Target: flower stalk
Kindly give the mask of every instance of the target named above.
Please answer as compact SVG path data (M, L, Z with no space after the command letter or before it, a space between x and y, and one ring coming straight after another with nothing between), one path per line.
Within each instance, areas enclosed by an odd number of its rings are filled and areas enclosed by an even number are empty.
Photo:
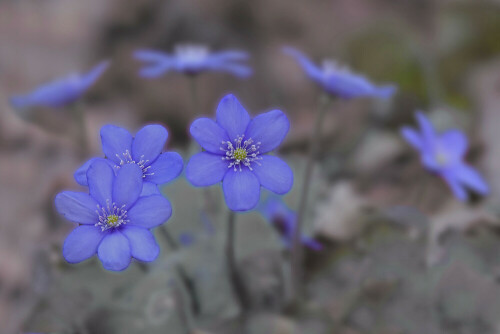
M319 106L311 136L309 150L300 198L299 201L296 226L293 233L291 259L292 281L292 301L297 302L302 298L303 292L303 247L301 241L302 232L304 223L305 212L307 208L307 204L311 183L311 178L316 157L317 156L321 137L321 129L327 109L331 103L331 99L329 95L325 94L320 97Z
M227 234L226 247L227 265L229 277L232 284L233 290L238 302L240 308L243 314L244 314L248 307L248 301L243 282L237 268L237 264L235 251L236 233L236 225L235 227L236 216L234 212L230 211L228 219Z

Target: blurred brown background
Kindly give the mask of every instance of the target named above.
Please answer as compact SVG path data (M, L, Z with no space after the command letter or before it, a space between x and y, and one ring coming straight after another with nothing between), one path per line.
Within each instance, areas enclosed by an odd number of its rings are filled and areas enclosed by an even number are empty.
M53 196L63 188L76 188L71 174L83 161L70 138L74 129L66 110L42 110L36 113L19 115L8 104L8 97L73 71L85 71L102 59L112 59L112 66L86 97L87 132L93 154L100 155L99 129L103 124L114 123L134 130L149 122L164 123L170 130L169 149L185 150L188 144L188 126L192 119L187 78L173 72L158 80L143 80L137 76L138 64L131 55L136 48L152 48L170 52L177 42L197 42L209 45L212 49L239 48L252 53L250 62L255 74L247 81L216 73L201 74L197 82L201 106L198 114L212 115L219 98L228 92L234 92L252 114L277 107L283 109L292 120L292 129L282 150L283 155L304 153L319 89L309 81L296 64L280 52L283 45L298 47L317 61L325 57L338 59L377 82L395 82L401 89L392 102L360 101L339 104L327 119L321 157L324 175L332 186L343 178L373 207L411 203L422 173L418 160L398 137L397 128L412 121L412 113L417 108L432 111L438 127L460 126L472 136L471 158L486 175L492 185L493 195L487 203L496 204L500 188L500 151L499 147L500 103L500 1L416 0L315 0L311 1L279 0L236 1L86 0L1 0L0 8L0 333L14 333L32 312L44 287L45 267L60 260L60 246L70 227L53 210ZM421 208L435 214L462 212L443 185L436 183ZM344 228L336 226L330 236L343 236ZM458 224L466 226L484 215L480 214ZM354 143L354 153L344 154L344 150ZM326 220L337 213L326 213Z

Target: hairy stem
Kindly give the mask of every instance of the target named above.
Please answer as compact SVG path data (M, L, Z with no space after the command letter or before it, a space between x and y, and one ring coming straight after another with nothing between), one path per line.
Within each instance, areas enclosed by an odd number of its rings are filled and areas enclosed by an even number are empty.
M228 219L227 234L226 246L227 266L230 279L233 286L233 290L235 295L237 299L243 315L248 308L248 302L243 282L237 268L235 249L236 235L236 225L235 227L236 216L234 212L230 211Z
M190 297L191 303L191 309L193 314L197 315L200 313L201 309L199 301L197 297L196 290L194 285L192 281L188 276L186 272L182 266L177 263L175 267L179 276L187 291ZM162 225L159 230L160 230L171 250L176 251L179 249L178 245L175 240L171 235L166 227Z
M307 208L307 202L311 184L311 180L315 159L318 152L321 136L321 127L329 105L331 101L329 96L325 95L320 99L320 103L311 135L309 149L303 181L302 189L298 206L296 227L293 234L293 240L291 257L292 283L292 301L296 303L299 302L303 295L303 248L301 242L301 238L304 222L305 212Z

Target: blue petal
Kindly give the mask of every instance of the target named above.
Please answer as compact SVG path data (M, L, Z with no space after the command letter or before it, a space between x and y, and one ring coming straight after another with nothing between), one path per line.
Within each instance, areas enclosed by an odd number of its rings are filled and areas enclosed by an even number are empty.
M78 74L70 75L66 77L59 79L53 81L40 86L31 92L23 95L14 96L9 100L14 107L20 109L36 106L52 107L53 108L62 107L74 102L81 97L81 96L89 87L93 85L109 65L109 62L102 62L96 66L87 74L82 75Z
M315 251L320 251L323 249L323 245L321 243L310 237L303 236L301 239L302 244L303 244L307 247Z
M381 99L388 99L392 97L397 91L397 87L393 85L383 85L385 86L374 87L373 90L372 96L377 97Z
M126 129L112 125L106 125L102 127L100 132L102 141L103 151L106 157L111 160L117 164L119 164L124 157L123 155L127 152L131 153L131 148L133 139L132 136Z
M55 204L57 211L70 221L82 224L93 224L97 223L98 219L96 212L98 203L89 195L80 192L65 191L58 194L55 199Z
M229 169L223 180L223 190L226 203L229 208L234 211L247 211L255 208L258 203L260 196L260 184L258 179L251 171L245 168L240 171L234 171L233 169Z
M101 160L109 164L111 168L112 167L116 164L112 161L108 159L98 158L91 158L75 171L74 176L76 182L80 185L84 186L88 186L87 173L88 169L92 163L96 161Z
M246 139L252 139L256 143L260 142L259 153L266 153L273 150L279 146L287 134L290 127L290 123L286 115L281 110L273 110L266 113L261 114L255 117L250 123L246 132Z
M89 187L89 191L91 196L102 206L106 206L108 201L112 201L112 194L114 179L114 172L112 168L106 162L99 160L92 163L89 168L87 172L87 176Z
M416 149L418 150L422 150L424 149L424 145L421 138L419 133L413 129L405 126L401 130L401 134L406 141Z
M231 141L235 140L238 137L245 134L248 125L250 121L250 117L247 112L240 103L234 95L230 94L224 97L219 104L217 109L216 114L217 123L224 129L225 129Z
M157 184L156 184L149 182L145 182L147 181L143 182L143 186L142 191L140 197L143 197L153 195L161 195L161 193L159 189L158 188Z
M441 175L446 182L448 184L456 198L461 201L466 201L468 197L468 195L465 189L462 185L457 178L457 177L454 170L449 170L442 173L441 174Z
M152 163L146 173L145 181L157 184L161 184L169 182L179 176L182 171L183 167L183 159L178 153L174 152L166 152L161 154L160 154L158 158Z
M222 142L226 142L230 140L225 130L221 127L214 121L210 119L206 118L199 118L193 122L190 128L190 132L194 139L207 151L215 154L224 155L226 151L220 150Z
M433 126L429 119L422 112L418 111L414 114L418 122L419 126L421 130L423 142L430 148L434 147L436 142L436 134Z
M246 78L252 75L253 72L251 68L247 66L241 64L231 63L225 63L218 61L210 61L208 62L207 63L207 68L216 71L227 72L241 78Z
M293 185L293 173L290 167L283 161L276 156L264 155L260 161L257 161L261 164L253 164L253 171L259 181L261 186L275 193L282 195L290 191Z
M147 125L137 132L132 144L132 156L134 161L138 162L142 160L150 162L145 164L147 165L151 164L160 154L167 140L168 136L168 132L163 126L159 125Z
M81 77L80 87L80 91L85 91L95 83L108 68L110 64L110 61L103 61L97 65L86 74Z
M99 227L91 226L85 225L87 226L80 226L76 228L69 234L64 243L62 253L68 263L77 263L85 260L96 254L99 245L105 235Z
M146 63L141 69L139 75L145 78L156 78L164 74L170 70L175 67L175 61L172 57L167 54L161 52L149 50L139 50L134 53L134 57Z
M243 61L249 59L250 56L248 52L237 50L225 50L227 51L222 51L214 53L211 56L212 59L223 62L228 62Z
M139 197L142 191L143 183L143 174L141 169L138 165L134 164L126 164L121 167L118 171L116 177L114 181L112 198L114 203L119 207L125 206L123 207L126 209L132 205Z
M132 226L126 226L121 232L126 236L129 241L130 246L131 250L131 255L138 260L148 262L155 260L159 254L160 249L152 233L148 230L140 227Z
M119 231L114 231L110 233L107 233L101 242L98 248L98 256L102 263L104 268L108 270L117 271L121 271L127 268L131 261L131 251L129 242L127 238Z
M169 201L161 195L152 195L145 197L140 197L136 202L133 207L130 208L128 212L129 225L136 226L149 229L162 224L168 220L173 212Z
M462 131L456 130L449 130L440 135L439 140L444 149L455 158L459 159L463 158L467 151L468 147L468 141L466 135Z
M465 164L460 164L457 168L456 172L458 180L464 185L468 188L481 195L487 195L489 192L489 186L478 172L473 168Z
M316 81L320 81L323 75L321 69L317 66L308 58L304 54L297 50L293 48L289 47L284 47L283 52L288 55L293 57L296 60L306 73L309 76Z
M221 182L228 169L228 162L223 160L221 156L205 152L201 152L192 156L186 167L186 178L195 186L200 187L209 186Z

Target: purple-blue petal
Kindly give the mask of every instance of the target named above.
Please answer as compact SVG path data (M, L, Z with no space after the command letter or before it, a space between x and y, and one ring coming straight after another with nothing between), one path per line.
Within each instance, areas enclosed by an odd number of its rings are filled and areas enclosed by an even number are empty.
M136 163L143 160L145 165L148 165L155 161L162 151L168 137L168 132L163 126L155 124L145 126L137 132L132 144L132 157Z
M115 271L121 271L127 268L131 261L131 251L129 241L120 231L116 230L106 234L98 247L97 253L105 269Z
M101 134L102 145L103 151L106 157L114 162L119 165L122 159L124 159L124 154L128 153L131 154L132 141L133 141L132 135L125 129L114 125L106 125L101 128L100 134Z
M97 223L98 219L96 212L98 203L88 194L80 192L65 191L58 194L55 198L55 205L58 212L70 221L82 224L93 224Z
M234 211L247 211L255 208L258 203L260 196L260 184L258 178L247 168L243 168L242 171L230 169L228 171L224 177L223 182L223 190L226 203L229 208Z
M161 195L161 193L158 187L158 185L150 182L144 181L143 184L142 191L140 197L143 197L153 195Z
M261 186L275 193L282 195L290 191L293 185L293 173L290 167L282 160L276 156L264 155L261 160L258 160L259 164L254 164L253 168L253 172L257 177Z
M161 154L160 154L158 158L151 164L146 172L145 181L157 184L163 184L171 181L178 177L182 171L183 167L183 160L181 156L175 152L166 152Z
M75 171L74 176L75 181L80 185L84 186L88 186L87 173L88 169L92 163L96 161L101 160L107 163L113 168L116 164L112 161L108 159L100 158L91 158Z
M170 202L167 199L160 195L150 195L152 196L140 197L128 211L128 219L130 220L129 225L136 226L149 229L162 224L168 220L172 214L172 210Z
M436 140L436 133L434 128L431 122L425 115L423 112L417 111L415 114L415 116L419 125L421 132L423 141L427 147L431 148L435 146Z
M84 225L76 228L68 235L64 243L62 253L67 262L72 263L78 263L87 259L96 254L99 245L105 235L99 227Z
M468 197L467 191L457 178L457 176L455 172L455 170L448 170L441 173L441 175L449 186L453 193L456 198L461 201L466 201Z
M323 245L319 242L317 241L313 238L305 236L304 235L301 239L302 244L304 244L304 245L312 250L316 251L320 251L323 249Z
M466 135L462 131L458 130L448 130L440 135L439 138L440 145L451 155L456 159L462 159L465 155L467 151L468 147L468 141Z
M202 152L192 156L186 167L186 177L193 185L198 187L209 186L221 182L224 176L228 171L228 162L224 160L223 161L221 156L206 152Z
M424 144L421 137L419 133L412 128L406 126L401 128L401 134L406 141L412 146L416 149L420 151L424 149Z
M159 256L160 249L152 233L147 229L135 226L125 226L121 231L129 241L131 252L131 256L138 260L148 262L155 260Z
M245 139L252 139L256 143L260 143L259 152L262 154L273 150L279 146L289 131L290 123L286 115L281 110L273 110L259 115L252 119L247 128Z
M234 95L230 94L224 97L220 102L217 109L216 114L217 123L225 130L231 141L233 141L238 137L245 134L248 125L250 121L250 117L248 113L240 103Z
M141 169L138 165L134 164L126 164L121 167L118 171L113 185L113 192L112 194L113 202L116 203L117 207L121 207L123 206L125 210L132 205L137 200L140 195L142 191L143 183L143 174Z
M226 153L220 149L222 145L222 142L226 142L230 140L225 130L214 121L210 119L206 118L199 118L193 122L190 128L190 132L194 139L207 151L216 154L223 155Z
M306 73L310 77L314 80L318 82L322 79L322 73L321 69L317 66L307 57L301 52L293 48L289 47L284 47L283 50L284 53L292 57L296 60Z
M487 195L489 192L489 186L480 174L473 168L463 163L459 165L456 169L456 176L459 181L468 188L477 193L481 195Z
M103 207L107 206L107 201L113 201L112 195L114 179L114 170L109 165L109 164L101 160L99 160L92 163L89 168L87 172L87 176L89 188L90 195Z

